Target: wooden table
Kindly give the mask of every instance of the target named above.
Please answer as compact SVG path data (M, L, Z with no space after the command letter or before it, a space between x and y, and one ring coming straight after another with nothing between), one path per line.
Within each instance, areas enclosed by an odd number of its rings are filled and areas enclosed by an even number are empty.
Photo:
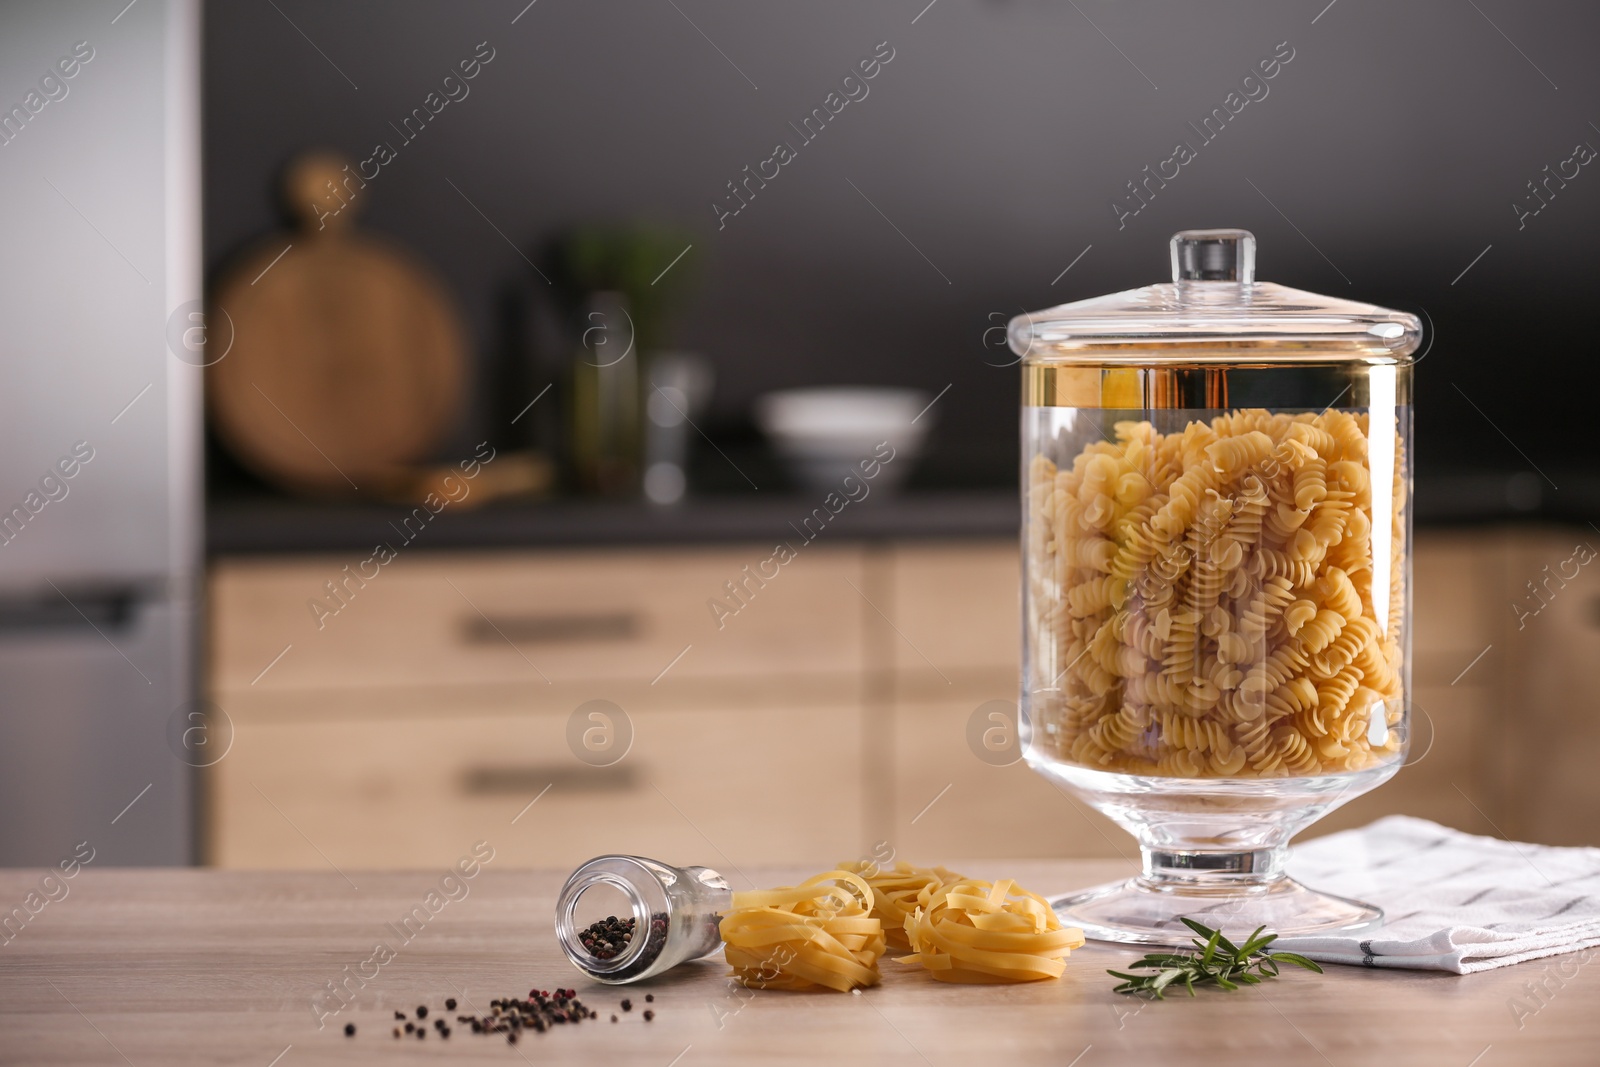
M1093 944L1072 955L1064 979L1022 986L955 987L885 961L883 985L859 996L740 991L730 985L720 958L684 966L651 983L621 990L584 981L562 958L552 932L553 898L565 872L496 870L492 864L466 884L467 896L448 902L343 1010L320 1021L312 1000L371 956L376 941L398 942L389 928L439 884L439 872L229 872L197 870L83 870L0 949L0 1064L255 1065L445 1063L607 1063L681 1067L755 1062L931 1065L1177 1063L1427 1064L1448 1067L1595 1063L1600 1057L1600 966L1572 969L1561 957L1466 977L1337 967L1321 977L1296 971L1258 989L1149 1003L1114 995L1105 969L1133 958L1127 949ZM447 995L487 1012L490 998L525 995L530 987L572 986L603 1015L598 1021L527 1035L517 1046L458 1027L449 1041L392 1038L393 1012L426 1003L438 1011ZM971 864L977 876L1014 876L1041 892L1061 892L1123 874L1120 863L1094 862ZM39 872L0 871L0 914L20 904L39 884ZM1519 1027L1509 1002L1543 980L1543 1005ZM748 871L751 876L776 885L799 872ZM609 1023L621 997L631 996L636 1008ZM655 1021L641 1019L645 992L654 993Z

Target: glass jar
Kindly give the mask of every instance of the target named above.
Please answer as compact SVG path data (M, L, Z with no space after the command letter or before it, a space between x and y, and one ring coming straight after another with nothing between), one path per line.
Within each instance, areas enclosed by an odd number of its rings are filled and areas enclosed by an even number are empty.
M1054 901L1064 921L1104 940L1167 944L1185 940L1184 915L1233 931L1263 925L1286 936L1358 929L1382 918L1378 908L1307 890L1283 874L1287 841L1314 820L1393 776L1405 756L1409 727L1411 359L1422 333L1414 315L1254 281L1255 239L1243 230L1195 230L1171 238L1172 281L1023 315L1010 321L1007 338L1023 369L1022 445L1024 654L1020 703L1029 763L1137 836L1144 861L1140 876Z
M591 979L608 984L625 984L648 978L690 960L700 958L722 947L719 925L731 902L731 891L720 873L703 867L675 867L641 856L607 855L589 860L569 877L557 899L555 922L558 939L569 960Z

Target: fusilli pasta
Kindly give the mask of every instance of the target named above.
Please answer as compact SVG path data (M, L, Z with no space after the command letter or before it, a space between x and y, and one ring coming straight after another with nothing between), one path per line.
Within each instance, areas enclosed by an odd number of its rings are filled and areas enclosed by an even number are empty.
M1035 745L1060 758L1100 769L1178 777L1317 775L1364 769L1398 756L1404 695L1401 663L1406 515L1403 442L1396 441L1394 469L1376 478L1369 462L1368 415L1340 410L1292 415L1245 408L1165 434L1149 422L1119 421L1112 440L1095 440L1063 466L1041 452L1028 469L1028 620L1034 653L1030 686ZM1392 503L1384 530L1374 530L1373 493L1391 478ZM1387 589L1375 590L1375 552L1387 555Z

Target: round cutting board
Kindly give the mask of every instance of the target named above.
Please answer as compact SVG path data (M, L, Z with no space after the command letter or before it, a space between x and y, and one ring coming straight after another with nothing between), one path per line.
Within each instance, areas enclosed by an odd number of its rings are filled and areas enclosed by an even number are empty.
M319 155L301 159L290 166L284 192L300 220L299 230L269 239L236 262L215 289L208 323L213 341L223 320L231 324L231 348L207 370L207 397L213 425L228 448L255 473L287 489L320 495L385 494L405 482L413 468L436 448L460 412L466 369L464 332L444 287L417 259L393 244L355 231L350 220L371 193L338 158Z

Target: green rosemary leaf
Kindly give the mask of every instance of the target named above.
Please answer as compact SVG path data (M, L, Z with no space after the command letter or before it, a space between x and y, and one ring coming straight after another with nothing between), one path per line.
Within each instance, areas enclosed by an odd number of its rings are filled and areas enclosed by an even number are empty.
M1264 927L1258 927L1252 934L1245 944L1238 949L1236 955L1242 958L1253 955L1276 938L1276 934L1261 935Z
M1315 961L1296 953L1286 952L1270 953L1269 958L1274 961L1290 963L1308 970L1323 974L1323 970Z
M1133 967L1160 968L1177 965L1185 965L1194 957L1186 953L1152 953L1129 965Z
M1225 936L1219 936L1219 947L1231 954L1237 955L1239 950L1237 946ZM1214 932L1220 934L1221 930L1213 931L1202 924L1195 923L1196 932L1200 933L1202 937L1207 937ZM1186 924L1190 920L1185 919Z
M1151 984L1151 988L1158 992L1163 990L1175 980L1184 976L1185 971L1179 968L1168 968L1157 975Z
M1269 953L1266 949L1278 936L1259 927L1240 945L1236 945L1216 930L1185 916L1181 921L1202 938L1191 941L1192 948L1187 950L1149 953L1128 965L1130 971L1143 971L1155 973L1128 973L1110 970L1106 973L1122 980L1112 991L1124 994L1143 994L1161 1000L1168 988L1180 982L1194 997L1196 985L1212 984L1229 992L1279 976L1279 963L1291 964L1321 974L1322 968L1306 957L1290 952Z

